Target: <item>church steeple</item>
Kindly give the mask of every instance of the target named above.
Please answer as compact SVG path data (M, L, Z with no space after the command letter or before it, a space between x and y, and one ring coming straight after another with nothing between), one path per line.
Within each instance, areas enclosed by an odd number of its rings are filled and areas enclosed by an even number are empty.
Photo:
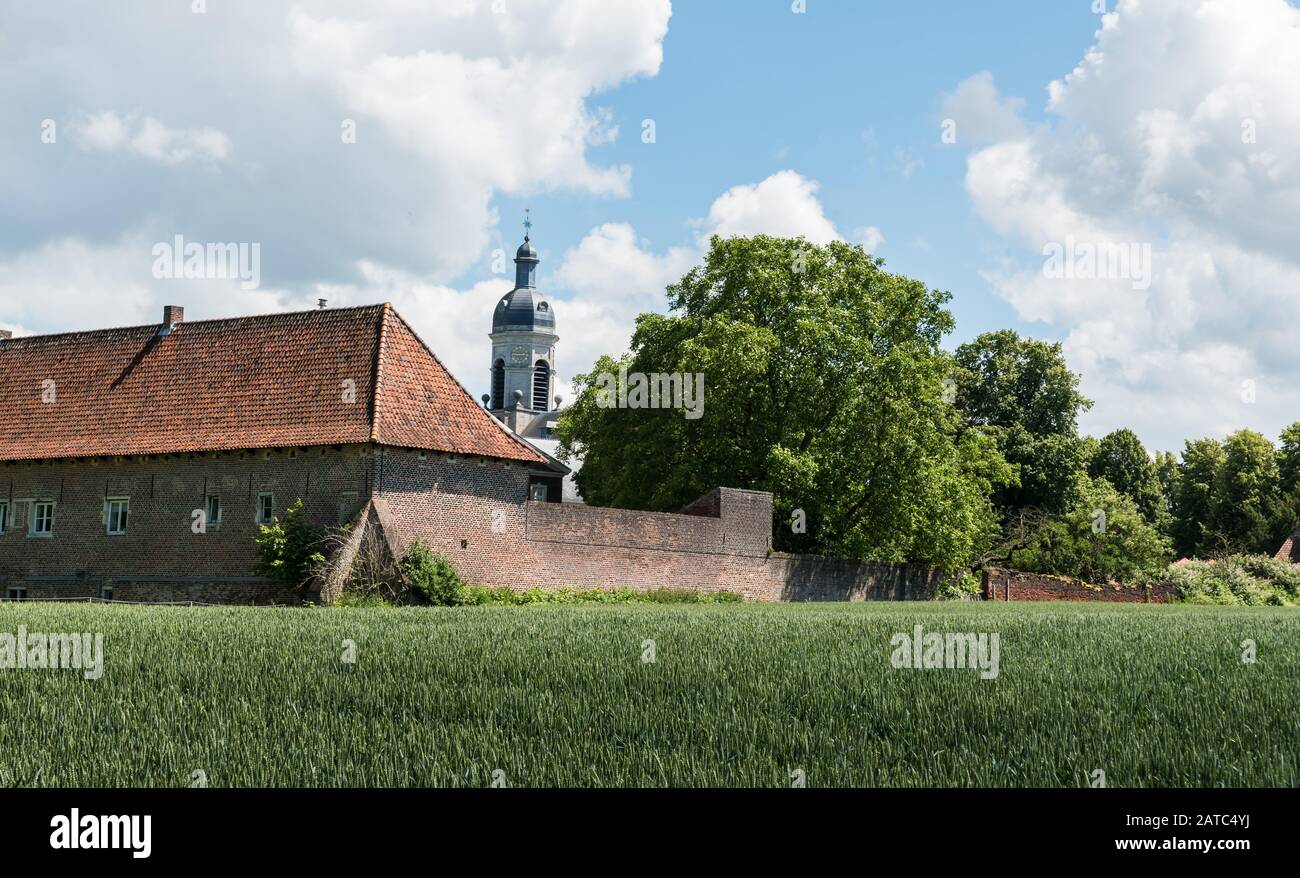
M555 389L555 348L557 340L555 316L550 304L536 288L536 270L540 260L531 240L531 220L526 214L524 243L516 250L516 286L500 299L494 311L490 337L492 341L491 392L488 399L488 408L521 435L535 415L550 411Z
M531 222L528 209L526 212L526 217L524 223L525 233L524 242L518 249L514 260L516 264L516 289L525 288L535 288L535 278L536 268L539 261L536 250L532 245L530 239Z

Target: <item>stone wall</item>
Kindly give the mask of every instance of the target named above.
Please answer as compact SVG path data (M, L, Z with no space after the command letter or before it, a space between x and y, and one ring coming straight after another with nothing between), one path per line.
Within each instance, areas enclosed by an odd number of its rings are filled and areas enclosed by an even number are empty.
M368 445L270 451L146 456L0 465L0 501L8 505L8 523L0 538L0 598L11 588L22 588L30 598L97 598L108 587L114 600L285 603L302 599L291 590L255 576L256 511L259 493L273 494L273 514L281 517L288 505L301 497L309 519L332 526L353 516L370 489L373 456ZM28 532L33 500L54 502L53 535L36 537ZM109 535L105 512L107 498L125 498L129 501L126 534ZM194 510L205 509L207 496L220 497L221 516L201 533L194 533Z
M1010 601L1056 601L1060 600L1150 603L1166 603L1176 594L1176 587L1168 583L1156 583L1132 586L1115 583L1096 585L1068 577L1012 571L999 568L989 568L984 571L984 596L986 600Z

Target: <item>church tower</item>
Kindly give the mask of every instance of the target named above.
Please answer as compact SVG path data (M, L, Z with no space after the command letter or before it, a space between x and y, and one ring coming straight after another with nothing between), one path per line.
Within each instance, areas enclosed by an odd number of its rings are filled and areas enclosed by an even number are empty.
M491 336L492 349L490 394L486 401L488 409L515 432L525 434L533 421L550 411L555 400L555 348L558 341L554 312L550 304L536 289L536 270L540 259L530 239L531 221L526 219L524 243L517 249L515 286L494 307Z

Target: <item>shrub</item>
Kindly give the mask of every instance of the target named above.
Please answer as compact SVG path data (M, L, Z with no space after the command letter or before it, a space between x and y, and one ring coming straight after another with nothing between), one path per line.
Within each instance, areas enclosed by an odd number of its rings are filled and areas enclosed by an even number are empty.
M1012 553L1010 567L1030 572L1069 576L1093 583L1116 581L1127 584L1139 584L1159 577L1172 556L1171 546L1157 529L1143 518L1132 500L1119 492L1103 479L1091 479L1081 486L1080 499L1064 513L1051 519L1033 533L1024 546Z
M422 541L416 540L409 548L399 565L404 582L411 593L424 603L439 606L457 606L466 603L466 584L452 565L444 556L434 554Z
M1284 605L1299 602L1300 572L1287 563L1263 555L1234 555L1215 561L1188 561L1168 565L1166 578L1177 586L1184 602L1196 604Z
M349 608L384 608L393 606L390 602L378 594L372 592L352 591L344 590L331 606Z
M302 586L321 569L325 561L323 552L327 530L306 520L302 500L298 499L286 512L283 520L273 519L272 523L259 525L259 534L255 539L258 554L257 571L271 578L297 586Z
M958 573L940 585L936 590L934 596L938 600L961 600L980 595L982 591L982 577L972 572L967 571Z

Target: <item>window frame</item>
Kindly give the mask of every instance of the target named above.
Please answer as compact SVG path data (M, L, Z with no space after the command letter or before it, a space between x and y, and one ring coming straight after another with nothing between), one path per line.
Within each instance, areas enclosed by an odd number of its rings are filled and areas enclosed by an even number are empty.
M531 484L529 493L530 495L529 499L534 502L546 502L549 495L549 488L547 484L539 481ZM540 491L541 497L536 496Z
M204 511L207 527L219 527L221 520L221 512L222 512L220 495L206 495L205 500ZM215 517L212 514L214 502L216 513Z
M274 519L274 494L271 492L262 492L257 495L257 504L255 510L255 522L258 524L270 525ZM264 500L269 498L270 502L266 507L267 515L263 517Z
M130 497L106 497L105 502L105 518L106 534L110 536L127 536L130 516L129 509ZM115 506L121 506L121 518L118 529L114 529L113 515Z
M27 588L23 586L7 586L5 593L5 601L23 601L27 600Z
M28 526L28 536L35 538L52 538L55 519L55 501L43 500L32 500ZM38 522L42 519L38 511L43 507L48 507L49 511L46 530L38 530Z
M6 533L9 528L9 501L6 499L0 499L0 535Z

